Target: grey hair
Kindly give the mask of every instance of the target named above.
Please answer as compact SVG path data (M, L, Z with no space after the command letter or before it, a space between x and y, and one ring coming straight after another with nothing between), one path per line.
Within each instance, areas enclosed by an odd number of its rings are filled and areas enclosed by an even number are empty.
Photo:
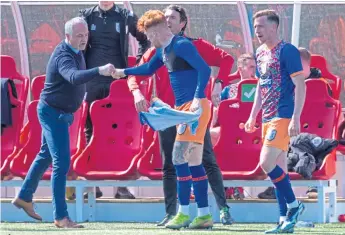
M85 25L87 29L88 27L87 22L83 19L85 18L80 17L77 17L73 18L69 20L65 23L65 34L67 34L71 35L73 32L73 26L80 23Z

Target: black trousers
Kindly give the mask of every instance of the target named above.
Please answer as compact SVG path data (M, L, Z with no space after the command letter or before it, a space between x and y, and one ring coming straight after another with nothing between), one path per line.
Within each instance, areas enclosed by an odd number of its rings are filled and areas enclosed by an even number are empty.
M177 200L177 182L175 169L172 160L172 153L176 135L176 126L167 129L163 131L159 131L159 140L160 144L161 154L163 158L163 187L165 199L166 214L176 214ZM208 128L205 135L202 162L204 167L218 206L220 210L221 208L227 207L222 175L220 170L217 164L214 153L209 129Z

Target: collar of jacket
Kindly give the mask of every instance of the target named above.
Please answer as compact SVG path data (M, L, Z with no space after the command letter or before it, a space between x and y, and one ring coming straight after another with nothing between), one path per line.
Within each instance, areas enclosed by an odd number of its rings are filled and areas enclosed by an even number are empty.
M115 4L114 3L113 7L106 11L102 10L99 6L98 4L95 10L96 11L97 11L103 14L106 13L113 11L118 12L116 13L120 13L120 8Z

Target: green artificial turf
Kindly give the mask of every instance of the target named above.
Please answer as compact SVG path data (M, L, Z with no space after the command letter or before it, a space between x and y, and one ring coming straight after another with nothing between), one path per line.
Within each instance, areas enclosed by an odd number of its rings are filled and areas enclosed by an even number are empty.
M212 230L193 230L183 229L179 231L156 227L155 224L143 223L84 223L85 229L58 229L51 223L12 223L2 222L0 226L1 230L1 235L51 235L63 235L67 234L84 235L106 235L110 234L123 235L168 235L172 234L193 235L197 234L214 235L246 235L263 234L266 229L272 228L275 224L236 224L229 226L224 226L220 224L215 225ZM295 234L326 235L345 235L345 223L338 223L334 224L318 224L313 228L295 228Z

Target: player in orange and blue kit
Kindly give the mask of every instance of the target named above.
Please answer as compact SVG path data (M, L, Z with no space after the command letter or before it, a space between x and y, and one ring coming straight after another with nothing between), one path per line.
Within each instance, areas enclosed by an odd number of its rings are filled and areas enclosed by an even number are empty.
M176 109L180 111L195 111L201 108L201 113L195 135L192 134L189 126L182 124L177 127L177 135L173 150L173 163L176 170L178 186L179 211L175 217L165 225L167 228L178 229L185 227L196 229L209 228L213 226L212 217L209 210L207 194L208 186L208 180L202 162L203 147L204 139L207 127L211 114L211 108L205 94L205 89L209 79L211 71L209 67L199 54L197 50L191 41L184 37L173 35L167 24L164 13L158 10L150 10L141 17L138 22L138 29L145 32L148 38L157 49L155 54L149 62L134 68L118 69L114 75L115 77L119 77L127 75L151 75L163 65L167 67L169 74L170 82L174 93ZM189 215L189 202L192 183L198 208L198 215L191 223ZM134 97L136 100L136 93Z
M278 202L280 211L280 220L279 224L276 228L266 231L265 234L288 233L293 233L298 217L304 210L304 205L296 200L287 171L286 156L288 148L290 137L298 135L300 131L300 117L303 107L305 99L305 85L303 71L300 54L296 47L279 39L277 31L279 24L279 18L275 11L269 10L264 10L254 14L254 26L256 35L262 45L256 50L257 70L257 75L259 81L252 110L249 118L245 125L245 131L250 132L255 131L255 124L257 115L262 108L262 127L263 145L260 156L260 165L270 178L275 187Z

